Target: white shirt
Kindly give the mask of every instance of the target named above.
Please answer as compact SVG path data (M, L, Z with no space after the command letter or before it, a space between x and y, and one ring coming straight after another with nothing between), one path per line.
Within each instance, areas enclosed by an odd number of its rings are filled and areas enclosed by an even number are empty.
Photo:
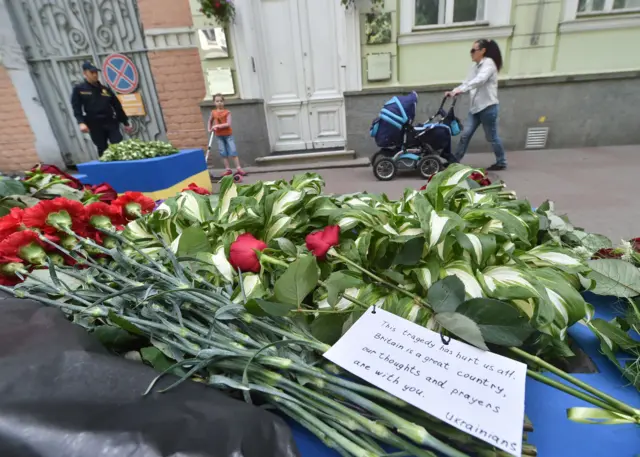
M473 63L468 77L457 89L464 93L470 92L471 102L470 112L474 114L479 112L488 107L499 103L497 95L498 89L498 70L492 58L484 58L478 63Z

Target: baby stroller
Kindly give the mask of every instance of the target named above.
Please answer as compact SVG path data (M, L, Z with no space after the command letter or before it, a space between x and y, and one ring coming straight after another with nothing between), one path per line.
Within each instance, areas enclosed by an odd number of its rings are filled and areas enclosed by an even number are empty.
M371 160L374 175L378 180L385 181L392 180L398 171L417 170L423 178L427 179L445 167L446 162L452 162L456 160L451 153L451 138L461 132L462 126L460 122L456 117L454 110L456 98L447 112L444 107L448 97L444 97L436 113L424 124L413 126L418 96L414 91L410 95L394 97L385 104L378 117L373 122L370 132L380 150L374 154Z

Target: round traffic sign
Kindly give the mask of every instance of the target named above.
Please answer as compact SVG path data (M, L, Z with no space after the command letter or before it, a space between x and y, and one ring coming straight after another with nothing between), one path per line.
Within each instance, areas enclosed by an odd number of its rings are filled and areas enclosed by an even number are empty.
M104 60L103 67L103 73L107 83L114 91L123 94L128 94L132 93L137 89L139 82L139 75L134 63L127 56L120 54L111 54Z

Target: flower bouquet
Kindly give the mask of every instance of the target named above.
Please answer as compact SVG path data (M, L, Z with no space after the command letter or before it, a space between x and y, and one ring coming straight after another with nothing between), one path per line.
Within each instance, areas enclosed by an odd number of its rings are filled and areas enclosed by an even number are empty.
M120 143L110 145L100 159L103 162L119 161L138 160L167 156L176 154L180 151L167 142L157 141L151 141L147 142L135 139L131 139Z
M566 332L573 323L592 321L593 310L579 293L584 284L599 283L597 274L566 241L568 234L549 204L536 211L500 184L482 187L470 177L475 170L455 164L433 178L423 191L407 190L400 200L363 193L339 196L323 194L322 178L313 174L297 175L291 182L277 181L238 186L228 177L222 181L219 195L210 196L189 189L159 205L156 211L132 221L120 233L112 220L89 224L102 236L73 236L79 242L70 248L54 245L76 263L75 267L51 263L45 276L3 290L57 307L92 332L104 325L146 337L150 346L141 352L143 359L165 373L179 374L181 381L192 379L241 396L248 402L266 403L302 424L341 455L366 457L385 454L384 445L418 457L433 456L432 449L446 456L505 455L493 446L472 437L378 389L360 383L320 356L371 306L377 306L420 325L467 342L527 362L529 376L589 402L598 408L573 408L568 416L595 422L606 417L614 423L640 423L640 411L622 403L551 365L545 360L572 355ZM57 237L74 233L70 207L63 215L48 213L45 220ZM154 206L125 203L127 213L136 217ZM565 385L538 372L547 369L577 387ZM38 241L52 244L39 217ZM60 279L63 275L81 279L77 283ZM596 237L590 241L594 247L603 241ZM114 242L106 246L103 236ZM534 451L525 445L525 455Z

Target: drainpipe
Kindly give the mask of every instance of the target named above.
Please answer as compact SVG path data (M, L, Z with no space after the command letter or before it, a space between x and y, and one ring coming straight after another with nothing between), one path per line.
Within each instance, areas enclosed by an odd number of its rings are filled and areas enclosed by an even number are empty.
M538 0L536 11L536 15L530 42L531 46L537 46L539 43L542 24L543 19L544 9L545 0Z

